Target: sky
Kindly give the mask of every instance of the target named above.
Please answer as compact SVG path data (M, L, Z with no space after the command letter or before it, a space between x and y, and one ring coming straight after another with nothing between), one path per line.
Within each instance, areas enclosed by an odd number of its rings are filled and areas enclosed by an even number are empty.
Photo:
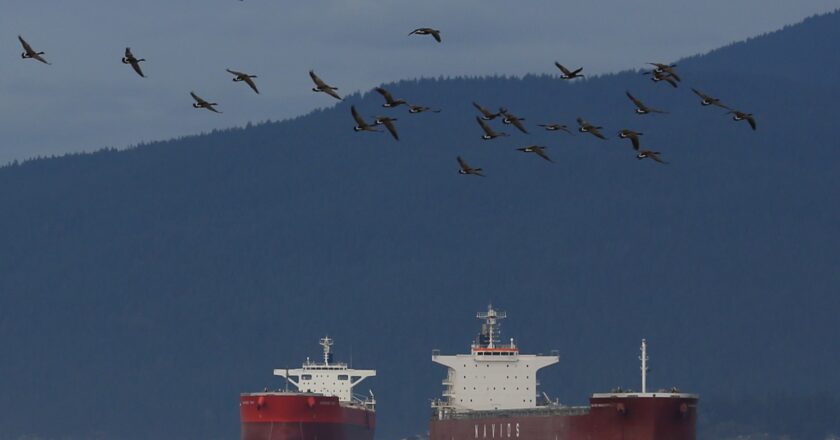
M273 0L149 0L130 2L119 0L1 0L0 7L0 116L0 164L35 157L131 145L268 120L282 120L337 103L330 97L312 92L307 71L312 69L343 94L366 91L382 83L421 77L543 74L556 74L555 60L570 66L582 66L588 75L638 68L648 61L671 61L796 23L809 16L840 9L840 0L703 0L595 0L575 3L552 0L413 1L351 0L288 2ZM225 68L254 73L261 95L256 95L243 84L233 83ZM53 65L20 59L19 33ZM119 60L128 45L139 59L148 78L141 78ZM190 91L219 104L222 115L191 108ZM407 34L416 27L440 28L444 42Z

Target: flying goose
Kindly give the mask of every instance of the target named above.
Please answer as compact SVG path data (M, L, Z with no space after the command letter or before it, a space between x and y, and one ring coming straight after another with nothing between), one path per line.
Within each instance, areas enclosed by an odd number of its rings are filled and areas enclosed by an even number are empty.
M517 150L522 152L529 153L533 153L537 155L545 160L553 163L553 159L552 161L545 152L545 147L543 146L533 145L522 147L523 148L517 148Z
M21 55L22 58L25 59L29 58L37 60L45 64L51 64L42 57L40 56L45 54L45 52L37 52L18 34L18 38L24 50L24 51Z
M476 116L476 120L482 128L485 133L481 138L484 140L490 140L495 138L509 135L506 133L500 132L496 132L485 122L480 118Z
M225 70L235 76L231 81L238 82L244 82L254 91L259 95L259 92L254 81L253 82L252 78L257 78L257 76L229 69Z
M460 156L456 157L460 167L458 173L464 175L475 175L485 177L482 173L482 168L473 168L466 163Z
M414 34L419 35L432 35L435 40L439 43L441 42L440 30L438 30L431 28L419 28L414 30L408 34L409 36Z
M553 124L538 124L539 127L543 127L546 131L563 131L569 134L573 134L569 129L567 125L563 124L551 123Z
M394 122L398 119L385 116L379 116L375 118L375 125L384 125L389 132L395 140L399 140L399 137L395 127Z
M636 106L635 113L642 115L652 113L657 113L664 114L668 113L668 112L648 107L640 100L636 98L626 90L626 94L628 97Z
M317 92L323 92L339 100L343 99L334 91L339 89L338 88L330 86L318 77L314 72L310 69L309 74L314 83L315 83L316 87L312 88L312 91Z
M203 108L216 113L223 113L213 107L219 104L215 103L211 103L203 99L191 91L190 94L196 102L191 105L195 108Z
M714 105L726 109L730 108L722 103L721 103L720 99L711 96L697 90L698 89L690 88L697 96L701 98L701 105L704 106Z
M579 126L578 130L583 133L589 133L601 139L606 140L606 137L597 130L604 128L599 126L595 126L591 124L582 118L578 117L577 120Z
M351 112L353 117L357 124L352 129L357 132L361 131L376 132L380 132L376 128L366 122L356 110L355 106L351 106Z
M503 108L500 109L500 114L504 116L502 122L505 124L511 124L513 125L522 132L528 134L528 132L525 128L521 121L525 120L524 118L520 118Z
M383 96L386 102L381 106L388 108L396 107L400 105L406 104L407 105L406 101L401 99L395 100L391 94L385 89L381 87L378 87L374 90Z
M658 156L662 153L648 150L643 150L638 153L636 157L639 160L647 158L651 159L659 163L664 164L669 163L664 161Z
M473 106L482 114L481 119L486 121L488 120L492 120L501 115L500 113L492 113L482 106L476 102L472 102Z
M433 109L429 107L418 105L408 104L409 108L409 113L415 114L416 113L420 113L428 111L430 111L434 113L439 113L442 111L439 109Z
M751 113L747 113L736 110L732 110L726 113L733 114L732 120L736 121L747 120L752 129L756 130L757 126L754 117Z
M646 74L651 74L651 81L656 82L664 81L671 85L671 86L675 88L679 86L675 80L675 78L672 74L661 72L654 71L650 72L646 72Z
M627 129L623 129L617 133L620 139L630 139L632 143L634 149L638 151L640 148L640 141L639 136L644 134L642 133Z
M555 66L562 71L561 79L568 79L581 78L585 76L585 75L579 73L583 70L583 67L579 68L575 70L571 70L565 67L558 62L555 61Z
M674 69L678 65L674 64L654 63L647 63L655 67L654 72L661 73L665 73L670 74L677 82L681 81L680 77L679 77Z
M126 47L124 56L121 60L123 64L130 64L134 71L140 76L146 78L142 71L139 63L147 60L142 58L138 59L134 56L129 47Z

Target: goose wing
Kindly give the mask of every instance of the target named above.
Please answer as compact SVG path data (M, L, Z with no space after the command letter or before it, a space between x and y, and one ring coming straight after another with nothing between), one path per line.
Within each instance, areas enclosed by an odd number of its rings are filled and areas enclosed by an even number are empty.
M368 125L360 115L356 109L355 106L351 106L351 112L353 117L355 121L359 127L364 127Z
M317 88L321 89L325 91L330 89L330 87L319 77L314 73L315 72L311 70L310 69L309 74L314 83L316 84Z
M432 29L432 30L429 31L430 33L437 42L439 43L442 41L440 33L440 32L441 31Z
M242 79L255 93L259 94L259 92L256 85L251 76L250 76L246 74L242 78Z
M478 117L475 118L485 133L489 136L495 136L496 134L489 125L488 125L482 120Z
M381 87L376 87L375 91L382 95L388 104L392 104L394 101L393 97L390 92L385 89Z
M196 102L198 104L202 106L207 106L208 102L202 98L200 97L192 91L189 93Z
M626 92L626 96L641 110L646 111L647 109L643 102L636 98L631 94L627 90Z
M528 132L525 128L520 119L514 116L513 116L509 118L510 123L512 124L518 129L522 132L527 134Z
M385 119L380 119L381 122L386 128L394 138L395 140L399 140L399 137L392 119L390 118L383 118Z
M558 62L555 61L555 66L559 69L566 75L571 75L572 73L571 71L562 65Z
M29 44L29 43L25 41L22 37L23 36L18 35L18 38L24 50L27 54L31 54L35 52Z

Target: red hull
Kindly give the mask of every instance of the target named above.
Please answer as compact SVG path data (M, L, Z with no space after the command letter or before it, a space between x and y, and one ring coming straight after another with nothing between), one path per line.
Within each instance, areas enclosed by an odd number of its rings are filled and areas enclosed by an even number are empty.
M241 440L373 440L375 428L375 412L371 409L356 405L341 404L337 397L316 395L287 393L252 393L240 395Z
M551 440L696 440L697 400L696 396L664 394L641 397L627 395L593 396L590 400L590 407L566 410L565 414L535 411L528 415L498 412L479 412L446 420L431 420L430 425L430 440L504 439Z

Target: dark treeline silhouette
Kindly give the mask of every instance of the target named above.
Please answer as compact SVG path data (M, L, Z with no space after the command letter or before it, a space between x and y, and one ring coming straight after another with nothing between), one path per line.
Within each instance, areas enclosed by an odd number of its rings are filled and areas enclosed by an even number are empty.
M318 355L317 339L328 333L336 340L337 357L380 372L370 383L379 401L379 439L425 431L430 398L439 396L444 371L430 362L431 349L464 353L477 329L474 313L491 302L510 313L503 330L527 352L561 351L561 364L541 372L541 390L567 404L584 404L590 392L638 386L637 349L643 336L651 343L653 387L676 387L701 394L701 436L722 438L721 424L785 432L798 439L838 429L829 419L776 409L772 400L745 408L751 397L777 393L794 402L818 402L826 390L840 390L840 347L835 336L840 270L839 144L835 117L840 113L840 14L834 13L703 55L676 61L683 81L677 90L632 71L566 82L553 76L423 79L385 85L395 96L444 111L409 116L405 108L383 109L378 93L351 94L335 106L284 122L270 122L134 147L12 163L0 172L0 437L231 439L238 434L238 392L284 387L270 372ZM529 136L491 120L512 136L483 142L472 100L494 111L503 106L525 120ZM366 118L384 114L398 117L399 142L384 133L354 133L351 104ZM692 86L757 116L758 131L732 121L722 108L701 107ZM578 116L604 128L608 142L584 134L548 133L537 123L573 123ZM643 146L660 152L669 165L637 160L629 142L615 137L622 127L643 132ZM625 91L670 114L636 116ZM546 145L553 164L514 150L530 144ZM459 176L457 155L488 177Z

